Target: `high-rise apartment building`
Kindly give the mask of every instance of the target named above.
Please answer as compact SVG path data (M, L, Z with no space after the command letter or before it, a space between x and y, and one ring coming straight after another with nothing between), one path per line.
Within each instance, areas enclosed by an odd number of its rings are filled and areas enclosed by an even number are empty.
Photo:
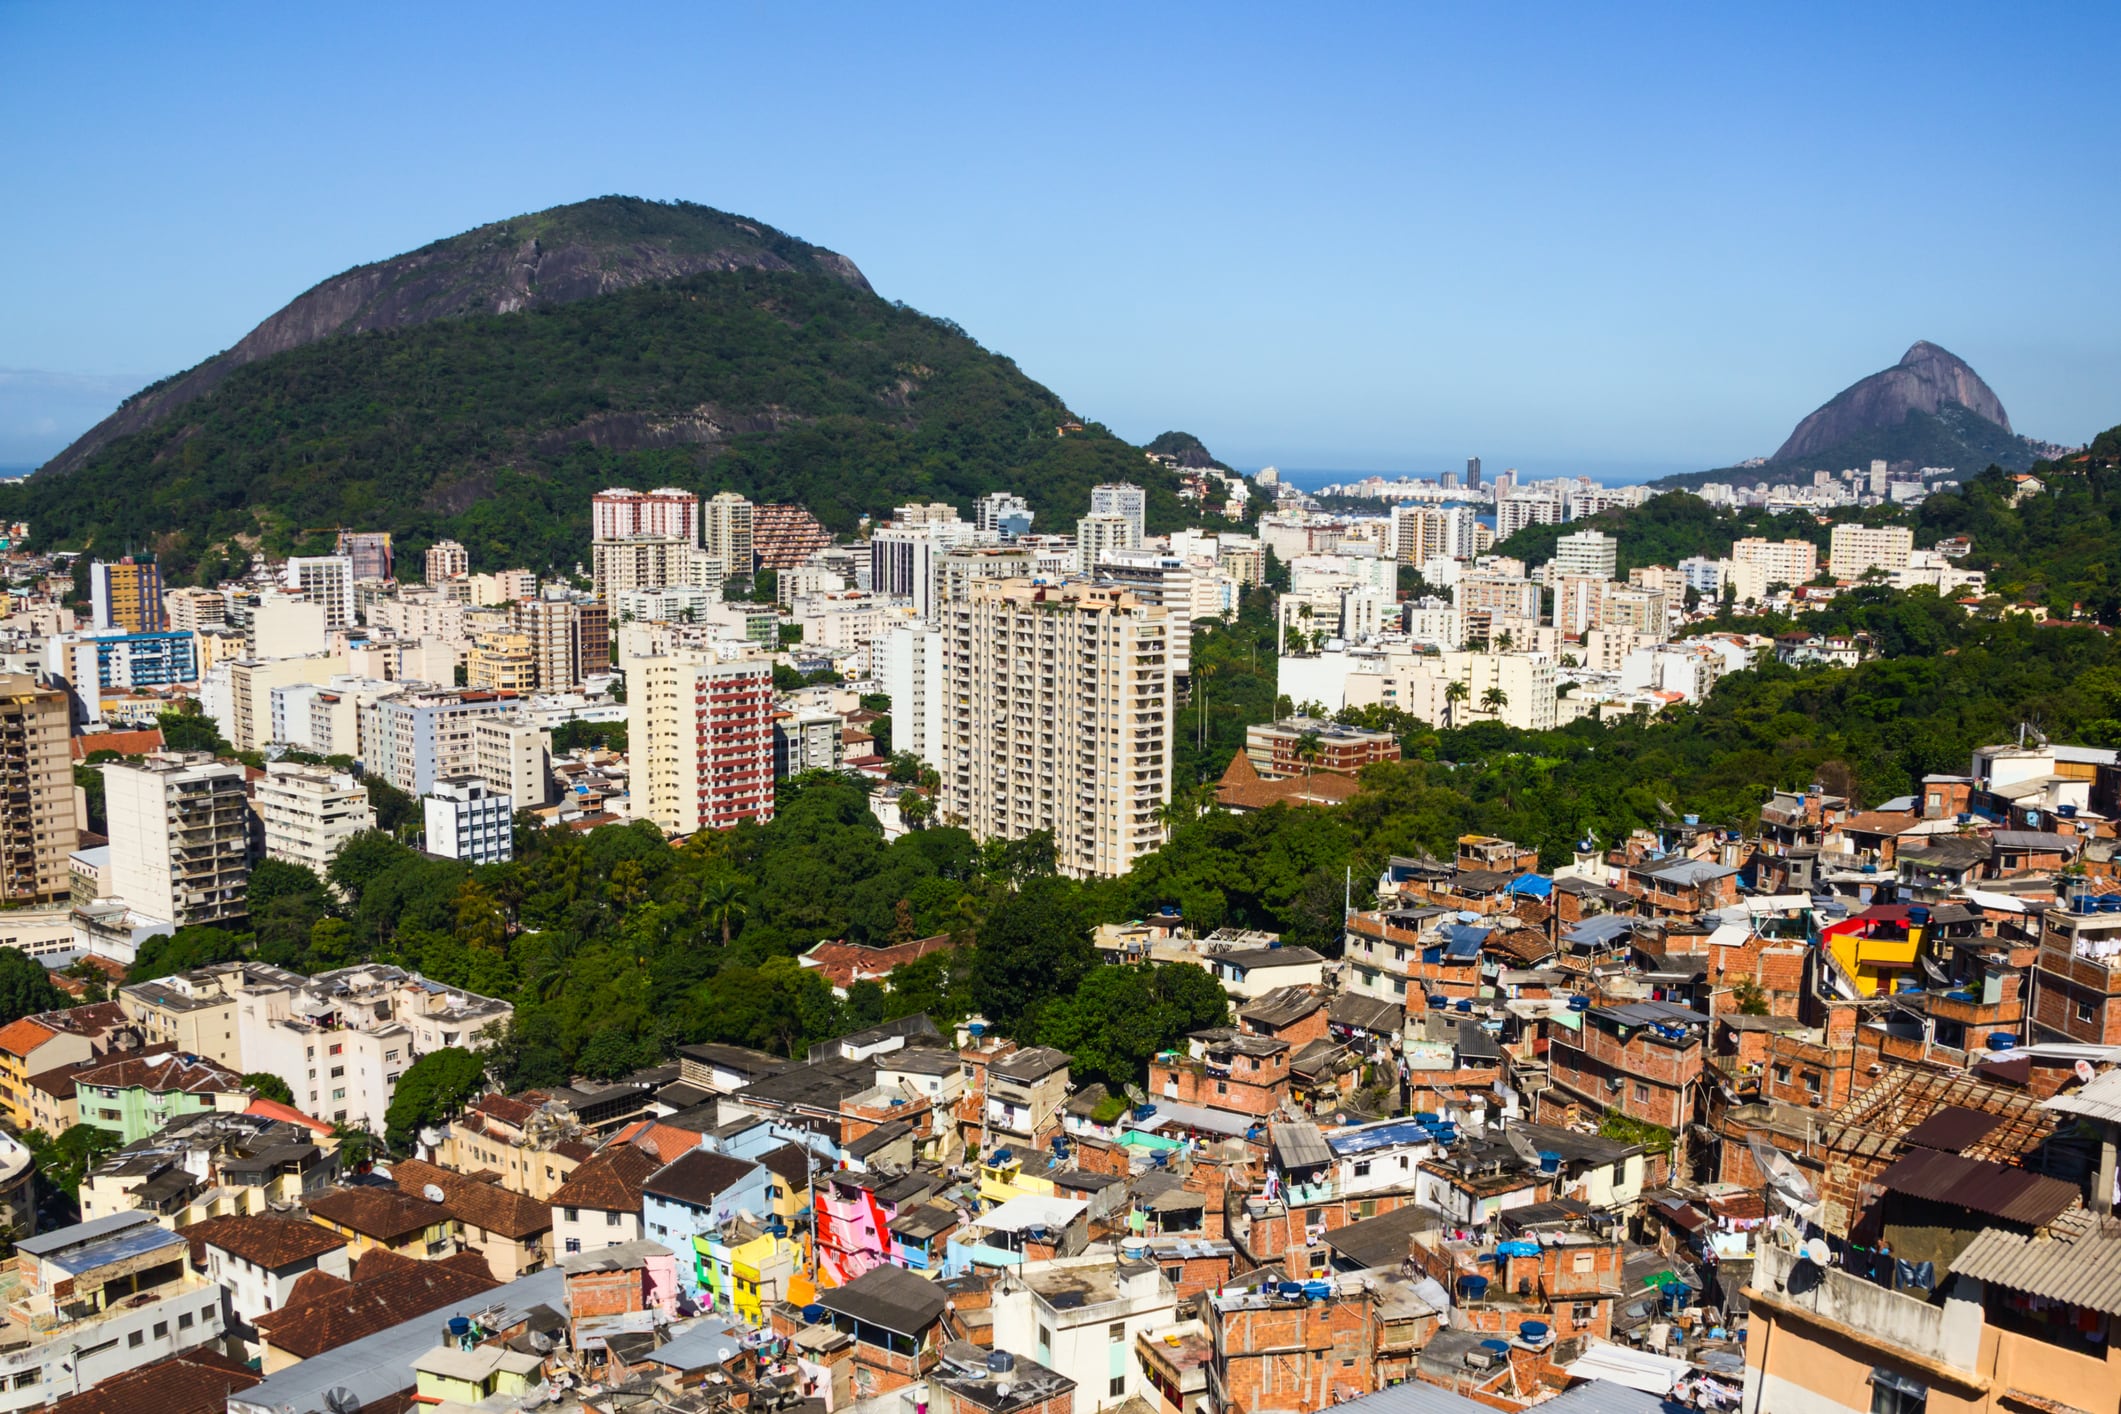
M942 811L981 839L1019 839L1041 830L1052 831L1059 868L1075 876L1124 873L1163 839L1159 811L1170 795L1172 697L1168 616L1120 589L1078 584L1053 586L1019 580L973 583L965 600L943 605Z
M975 524L982 533L1004 535L1004 521L1013 522L1020 518L1024 531L1028 529L1035 516L1024 497L1010 492L993 492L979 498L975 505ZM1019 534L1023 531L1012 530L1006 533Z
M1564 518L1564 506L1558 497L1535 491L1505 493L1499 480L1497 486L1495 539L1500 541L1532 524L1560 524Z
M812 554L833 544L832 535L807 508L791 504L761 504L753 507L753 550L759 568L783 571L804 564Z
M474 729L478 719L515 710L517 699L467 690L460 693L408 693L381 698L366 706L363 730L368 768L408 795L426 795L438 779L473 773L476 762Z
M324 606L326 630L345 628L355 623L355 571L353 559L342 555L307 557L289 557L283 581L288 589L300 591L307 600Z
M254 785L254 803L262 824L266 857L308 868L321 879L347 838L376 826L376 815L364 787L351 774L287 761L268 762L265 776Z
M756 509L752 503L737 493L724 491L710 498L703 508L703 546L709 556L719 564L724 578L748 578L754 573L756 546Z
M335 553L351 561L355 580L389 580L393 578L395 562L392 535L386 531L364 532L340 530L336 538Z
M537 691L558 692L580 685L586 676L610 671L609 635L610 611L607 602L577 600L562 593L514 601L509 608L511 632L527 639L532 659L533 686Z
M1557 575L1582 576L1601 581L1614 579L1617 567L1617 542L1610 536L1595 530L1585 530L1558 537L1551 570Z
M1077 521L1077 571L1085 576L1094 574L1112 552L1140 547L1142 543L1138 522L1119 513L1094 513Z
M669 834L688 835L704 829L730 828L743 820L769 821L773 813L773 692L771 659L752 657L724 661L701 650L677 649L663 654L629 659L627 678L631 806L636 818L651 820Z
M629 592L680 587L699 588L719 597L726 573L718 556L683 538L634 538L615 541L592 542L592 578L596 597L608 605Z
M424 559L424 582L431 586L439 586L450 579L470 573L468 551L460 542L445 539L435 543L426 551Z
M135 763L115 762L104 765L106 809L110 827L111 892L137 912L179 926L216 923L248 915L249 813L241 764L216 762L208 753L157 753Z
M1477 489L1481 487L1482 471L1481 457L1475 456L1467 459L1466 465L1465 484L1470 489Z
M122 630L135 633L158 631L164 627L164 586L158 563L134 560L130 555L113 562L94 561L89 568L93 627L105 630Z
M466 684L472 690L527 695L537 689L537 665L530 638L524 634L512 632L491 632L478 635L467 657Z
M1837 580L1853 583L1875 570L1889 576L1908 569L1913 549L1913 531L1907 526L1868 526L1849 523L1834 525L1830 536L1829 557L1831 572Z
M1397 562L1419 566L1435 558L1470 559L1476 552L1475 538L1479 525L1475 511L1469 506L1432 506L1404 504L1393 507L1391 515L1391 552Z
M78 844L69 739L70 707L67 693L22 673L0 674L0 899L11 904L63 898L69 890L69 858Z
M518 712L477 717L473 724L473 773L495 793L508 796L517 808L534 809L550 803L550 732Z
M633 539L676 539L699 545L701 530L700 501L696 494L667 486L644 493L627 488L610 488L592 497L592 540L605 541Z
M507 795L494 791L485 780L472 775L440 779L423 801L426 853L473 864L503 863L512 859L513 802Z
M1795 539L1772 541L1757 537L1737 540L1732 546L1730 558L1734 565L1751 567L1760 572L1764 586L1781 585L1794 588L1808 583L1818 575L1817 548L1808 542Z
M170 630L174 632L209 632L227 627L229 623L227 598L220 591L201 588L180 588L166 592L164 599L164 608Z
M977 533L973 524L955 518L954 514L948 519L926 519L910 522L898 519L873 531L870 543L872 592L882 596L911 600L916 615L925 619L934 616L938 592L939 560L957 547L971 544ZM900 513L917 508L901 507Z
M1140 545L1146 533L1146 496L1142 487L1129 483L1107 483L1092 487L1090 513L1094 516L1112 515L1121 517L1131 523L1133 536L1132 545Z
M918 621L895 626L886 634L881 651L881 679L891 702L892 744L894 751L910 752L929 767L941 768L941 729L943 706L943 632L931 623Z

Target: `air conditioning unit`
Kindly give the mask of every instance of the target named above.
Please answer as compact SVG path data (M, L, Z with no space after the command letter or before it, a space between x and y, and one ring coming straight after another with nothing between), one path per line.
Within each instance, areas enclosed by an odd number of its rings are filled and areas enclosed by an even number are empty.
M1469 1369L1488 1370L1494 1366L1494 1353L1484 1349L1474 1349L1466 1352L1464 1356L1464 1363Z

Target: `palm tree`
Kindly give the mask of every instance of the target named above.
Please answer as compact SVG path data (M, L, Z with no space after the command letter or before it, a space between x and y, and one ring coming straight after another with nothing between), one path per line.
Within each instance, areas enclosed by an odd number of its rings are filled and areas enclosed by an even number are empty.
M1297 754L1304 767L1304 774L1306 781L1310 779L1312 768L1321 751L1321 736L1316 730L1308 730L1300 734L1297 745Z
M736 878L725 874L708 879L701 892L701 911L706 922L720 929L722 944L726 948L731 940L733 928L747 916L749 910L741 898L741 885Z
M1494 645L1497 651L1504 653L1510 652L1514 644L1514 635L1512 631L1506 629L1496 637Z
M1446 728L1457 726L1455 705L1466 701L1470 696L1470 688L1465 682L1454 680L1446 685L1444 691Z
M1496 714L1509 703L1506 693L1498 687L1490 687L1481 694L1480 702L1483 710Z

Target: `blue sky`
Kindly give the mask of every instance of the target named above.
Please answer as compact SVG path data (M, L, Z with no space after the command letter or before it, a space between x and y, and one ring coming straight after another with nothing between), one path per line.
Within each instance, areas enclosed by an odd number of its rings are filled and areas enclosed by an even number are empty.
M609 192L692 199L751 215L852 256L883 294L955 319L1090 415L1137 439L1182 426L1238 465L1435 469L1472 454L1542 472L1689 469L1771 451L1804 412L1926 337L1967 358L1996 388L2022 432L2075 442L2121 419L2121 113L2109 84L2121 6L1443 7L633 5L81 6L0 2L0 463L52 453L127 388L197 363L325 275L509 214Z

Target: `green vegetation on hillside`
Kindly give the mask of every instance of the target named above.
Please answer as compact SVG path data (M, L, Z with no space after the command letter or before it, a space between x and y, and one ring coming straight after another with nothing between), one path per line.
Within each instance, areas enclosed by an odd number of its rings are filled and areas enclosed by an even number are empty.
M332 338L249 365L151 430L115 441L79 470L0 490L0 515L29 520L42 547L154 546L172 580L219 575L254 542L275 553L318 546L329 526L392 530L409 565L428 541L450 535L468 545L475 567L569 567L587 556L589 496L608 484L737 490L760 501L802 503L836 531L909 500L948 499L969 513L972 498L996 488L1023 492L1045 524L1065 526L1086 511L1092 485L1121 477L1146 486L1151 529L1185 523L1174 478L1098 426L1057 437L1068 411L1054 395L953 326L822 275L741 271L705 274L530 312L443 320L392 333Z

